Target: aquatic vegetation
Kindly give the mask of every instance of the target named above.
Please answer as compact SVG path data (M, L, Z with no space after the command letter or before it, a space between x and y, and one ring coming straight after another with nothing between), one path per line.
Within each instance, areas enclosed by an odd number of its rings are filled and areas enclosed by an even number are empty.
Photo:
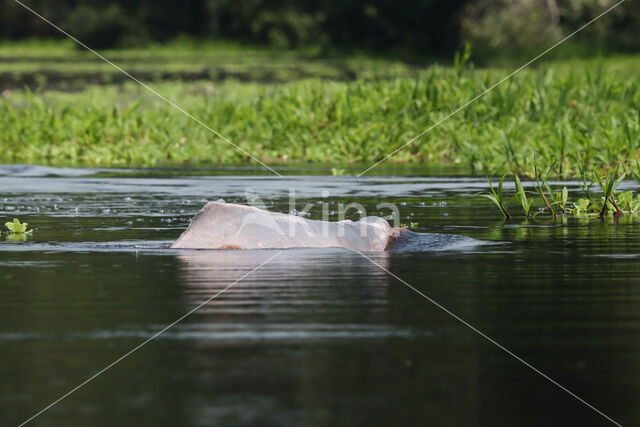
M595 181L599 186L604 194L602 203L602 207L600 211L600 217L602 217L606 214L608 210L614 210L616 215L621 216L624 214L616 202L615 197L615 191L618 186L624 179L625 175L624 172L620 177L616 177L619 168L616 168L615 172L606 175L604 179L596 172L594 172Z
M10 233L15 234L23 234L32 233L33 230L29 230L27 229L28 223L21 223L18 218L13 218L13 222L7 222L6 221L5 226L9 231Z
M637 158L635 162L636 168L632 170L632 173L636 181L640 182L640 161L638 161Z
M553 192L548 183L548 177L555 163L548 168L546 173L542 176L539 172L538 168L534 164L535 188L542 201L543 201L546 208L551 214L554 218L556 215L555 211L547 196L551 199Z
M572 211L574 213L581 216L586 215L591 211L589 209L592 204L592 203L589 199L581 198L576 202L574 203L574 207Z
M346 170L341 168L331 168L331 174L334 176L342 176L346 175Z
M499 208L505 219L510 219L512 218L505 205L503 194L503 183L506 176L505 174L499 182L497 191L493 186L489 178L487 176L487 181L489 185L490 190L490 194L480 194L480 196L486 198L490 200Z
M417 222L409 222L408 224L406 223L401 223L398 225L402 228L406 228L411 229L417 228L419 225L419 223Z
M617 195L618 199L618 204L620 208L623 212L635 213L640 211L640 196L634 199L632 191L629 190L622 192Z
M516 187L516 192L514 196L520 203L525 214L529 218L531 218L531 208L533 200L528 198L520 180L517 174L514 174L515 185Z
M562 210L563 214L567 214L568 196L568 190L566 186L564 186L561 191L557 191L555 194L555 204Z
M534 167L535 172L532 184L538 196L538 200L527 197L527 193L518 174L514 172L513 177L515 192L510 200L516 199L520 204L527 219L531 219L545 211L551 214L552 218L571 215L578 216L596 216L603 218L610 212L617 218L630 214L640 213L640 195L635 196L631 190L617 192L617 188L625 179L627 173L619 173L619 167L603 176L593 171L591 183L587 181L583 166L580 166L582 182L581 187L584 196L574 201L570 199L569 191L566 186L554 191L548 183L549 170L544 174L539 173L538 167ZM503 183L506 175L501 178L497 191L493 186L488 177L489 192L480 195L492 201L500 210L506 219L512 218L507 211L506 197L503 193ZM591 189L597 185L603 195L596 199ZM540 207L536 213L532 215L532 209L537 203Z

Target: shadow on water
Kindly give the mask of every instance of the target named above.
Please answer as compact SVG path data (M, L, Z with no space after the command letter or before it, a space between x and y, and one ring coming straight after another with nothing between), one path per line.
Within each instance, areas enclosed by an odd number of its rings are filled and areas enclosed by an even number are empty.
M487 244L496 244L492 242L483 241L464 236L452 234L430 233L418 233L408 230L395 239L393 241L389 248L390 251L397 252L422 251L443 251L470 250L476 247Z

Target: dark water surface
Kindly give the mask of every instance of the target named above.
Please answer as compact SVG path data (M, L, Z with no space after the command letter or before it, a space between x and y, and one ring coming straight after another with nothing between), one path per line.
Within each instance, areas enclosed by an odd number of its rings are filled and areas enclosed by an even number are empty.
M272 211L289 212L289 187L295 187L298 210L308 202L361 202L370 214L385 214L374 207L381 202L399 203L403 222L418 222L418 232L449 233L504 243L461 247L456 250L373 253L366 256L461 317L623 425L640 424L640 221L629 218L601 223L599 219L502 223L497 210L473 195L486 187L482 178L331 177L187 176L159 171L142 178L123 170L94 176L87 170L0 166L0 220L18 217L36 229L26 241L0 236L0 424L16 426L280 251L181 251L166 249L208 200L246 203L245 189L250 186ZM357 253L338 249L286 250L179 323L33 420L32 425L53 426L87 425L224 426L372 425L516 426L612 425L609 421L510 356Z

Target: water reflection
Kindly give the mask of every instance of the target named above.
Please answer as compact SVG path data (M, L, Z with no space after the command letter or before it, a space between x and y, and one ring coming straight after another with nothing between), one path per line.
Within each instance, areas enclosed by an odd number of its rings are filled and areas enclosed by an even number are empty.
M273 425L346 425L408 424L427 415L431 421L461 425L475 412L478 398L476 387L477 365L475 342L396 281L392 282L388 274L359 254L339 249L288 250L204 307L193 323L179 327L183 333L198 331L187 357L187 366L198 374L191 377L190 389L202 390L189 399L190 422L197 426L203 422ZM272 255L274 251L182 251L177 256L180 261L178 271L188 306L193 306ZM388 253L367 254L384 268L402 270L408 267ZM422 273L411 278L424 285ZM457 405L465 406L464 412L456 410Z
M260 250L183 250L178 252L180 278L188 304L196 304L237 280L241 276L278 253L277 257L232 287L208 307L201 309L224 313L264 315L285 314L302 309L329 312L344 305L345 297L357 294L361 306L373 310L381 310L387 305L388 277L380 269L356 253L337 248L322 249ZM375 254L376 259L383 267L388 265L387 253Z

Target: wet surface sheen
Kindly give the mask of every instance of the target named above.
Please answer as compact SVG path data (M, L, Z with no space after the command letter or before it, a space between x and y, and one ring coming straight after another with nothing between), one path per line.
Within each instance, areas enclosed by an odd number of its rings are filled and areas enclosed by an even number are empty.
M0 220L18 217L36 229L26 242L0 236L0 425L17 425L161 329L280 251L182 251L166 249L207 200L245 203L245 189L250 186L272 211L289 212L288 189L295 186L299 211L308 201L316 204L310 218L320 217L319 201L363 203L369 214L387 215L374 207L381 202L399 203L403 222L418 222L417 232L455 234L498 243L435 251L438 247L421 245L404 251L367 254L372 260L446 307L622 424L639 424L640 366L640 223L627 217L619 221L580 220L501 223L498 211L474 195L486 186L481 178L327 177L177 176L159 171L152 177L121 171L98 178L89 171L4 166L0 170ZM157 425L161 426L256 425L419 425L505 426L520 425L611 425L605 419L463 325L359 254L338 249L286 250L193 314L34 420L32 425Z

